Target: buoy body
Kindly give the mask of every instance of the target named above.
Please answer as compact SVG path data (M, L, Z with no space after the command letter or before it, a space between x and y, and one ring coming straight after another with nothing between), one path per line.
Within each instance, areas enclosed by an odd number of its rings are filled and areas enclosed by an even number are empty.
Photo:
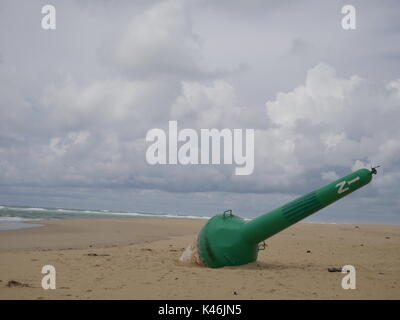
M301 197L298 198L272 211L247 222L241 218L232 214L230 210L215 216L209 220L199 233L197 241L199 256L204 265L215 268L225 266L233 266L245 264L256 261L259 249L259 243L334 202L362 187L371 181L374 170L360 169Z

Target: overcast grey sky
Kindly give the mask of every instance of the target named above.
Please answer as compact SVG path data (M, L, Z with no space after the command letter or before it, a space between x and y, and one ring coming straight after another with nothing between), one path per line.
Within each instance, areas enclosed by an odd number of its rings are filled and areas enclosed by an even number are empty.
M381 165L381 169L371 184L308 219L312 221L374 223L400 223L400 5L399 1L242 1L238 0L94 1L30 1L0 0L0 204L80 208L89 208L212 215L229 208L242 217L254 217L359 168ZM251 176L235 176L232 165L152 166L146 163L146 132L153 128L167 128L169 120L177 120L179 128L255 128L255 169ZM341 26L341 7L350 3L356 8L357 30L344 30ZM41 28L42 6L52 4L56 9L56 30L46 31Z

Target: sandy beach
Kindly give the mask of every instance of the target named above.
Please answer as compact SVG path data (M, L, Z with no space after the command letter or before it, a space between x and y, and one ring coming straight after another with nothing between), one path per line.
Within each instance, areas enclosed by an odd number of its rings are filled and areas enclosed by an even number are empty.
M45 226L18 230L0 230L0 299L400 299L400 225L350 225L299 223L267 240L267 249L260 252L258 261L244 266L215 269L181 264L178 259L189 243L194 239L206 220L185 219L79 219L39 221ZM339 272L328 272L328 268L341 267L350 264L356 268L356 290L343 290L340 283L345 275ZM41 286L42 275L41 270L43 265L53 265L56 269L56 290L44 290Z

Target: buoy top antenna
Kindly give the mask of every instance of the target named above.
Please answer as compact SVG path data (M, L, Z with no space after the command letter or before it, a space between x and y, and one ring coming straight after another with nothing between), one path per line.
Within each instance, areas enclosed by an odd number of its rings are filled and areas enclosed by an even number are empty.
M377 170L375 170L381 166L377 166L375 167L371 167L371 170L372 174L377 174Z

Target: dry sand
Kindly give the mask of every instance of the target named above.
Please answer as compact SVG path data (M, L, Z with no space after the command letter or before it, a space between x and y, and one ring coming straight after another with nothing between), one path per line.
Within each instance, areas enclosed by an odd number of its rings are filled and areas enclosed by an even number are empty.
M400 226L372 225L338 225L299 223L267 240L267 249L260 252L258 261L244 266L213 269L197 266L182 265L177 261L185 248L194 238L207 220L161 219L82 219L78 220L53 220L42 222L46 226L26 229L0 231L0 299L400 299ZM356 268L356 290L345 290L340 286L344 274L339 272L331 273L327 269L331 267L341 267L348 264ZM57 289L44 291L41 286L41 267L48 264L55 266ZM8 283L13 280L27 286L8 287Z

